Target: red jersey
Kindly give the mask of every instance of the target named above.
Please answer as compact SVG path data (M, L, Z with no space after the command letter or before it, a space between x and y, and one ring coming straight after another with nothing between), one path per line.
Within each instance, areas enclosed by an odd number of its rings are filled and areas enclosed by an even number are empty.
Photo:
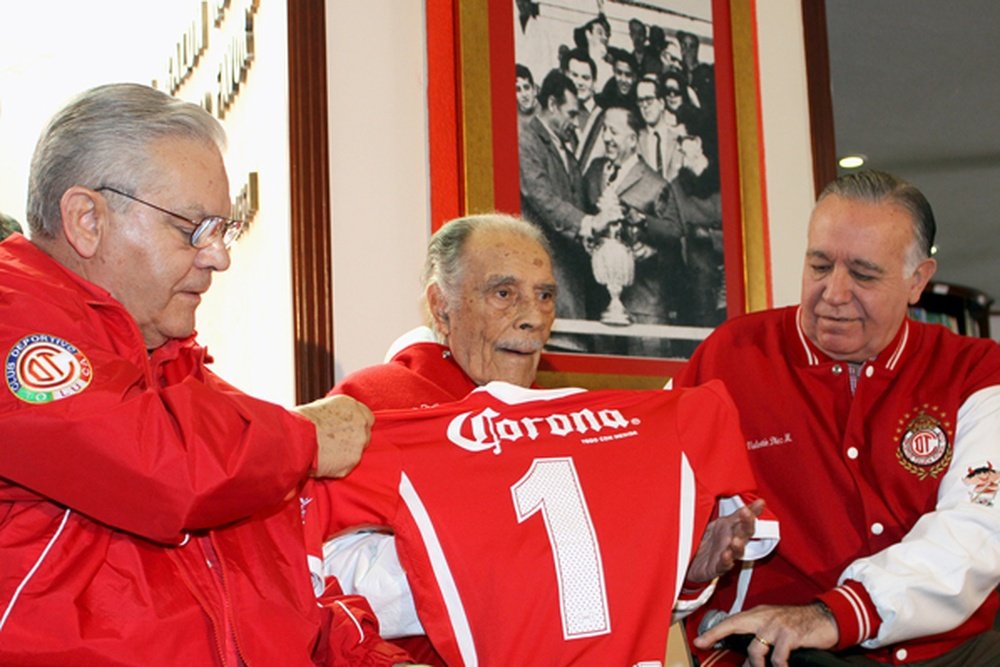
M718 498L754 489L735 409L719 382L686 391L536 391L493 382L459 402L416 410L378 412L371 443L361 463L346 479L321 487L325 495L309 506L332 531L366 523L392 527L424 627L442 656L452 665L571 664L661 665L673 606L691 556Z

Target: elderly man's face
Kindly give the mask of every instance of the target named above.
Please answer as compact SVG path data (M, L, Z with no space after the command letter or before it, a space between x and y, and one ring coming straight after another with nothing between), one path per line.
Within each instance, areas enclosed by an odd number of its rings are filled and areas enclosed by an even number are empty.
M108 290L134 317L148 349L158 347L171 338L187 338L194 330L196 309L211 283L213 271L223 271L229 267L229 256L220 239L207 248L197 249L190 245L189 238L194 226L137 202L132 203L120 213L107 209L111 216L107 234L98 251L103 255L90 276L93 281ZM228 215L230 208L228 182L221 156L215 147L193 140L167 137L153 142L150 148L157 183L130 194L195 220L211 215ZM104 197L122 199L119 195L104 191Z
M815 208L810 221L807 250L802 282L801 324L807 337L832 358L860 362L875 356L889 344L902 323L909 305L916 302L936 266L934 259L925 259L915 266L908 266L906 261L914 240L911 216L903 207L891 202L870 203L831 195L823 199Z
M446 304L431 299L432 312L456 361L477 384L500 380L528 387L534 380L542 347L549 337L554 320L556 286L549 256L535 240L507 232L486 230L475 232L463 249L461 282L456 303Z

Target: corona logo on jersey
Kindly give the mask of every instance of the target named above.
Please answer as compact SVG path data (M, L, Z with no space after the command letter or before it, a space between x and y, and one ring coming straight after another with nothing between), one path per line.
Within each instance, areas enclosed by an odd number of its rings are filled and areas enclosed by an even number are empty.
M30 403L44 403L69 397L82 391L89 385L93 373L91 365L86 356L70 343L60 338L45 334L34 334L17 341L9 352L5 364L5 379L10 391L21 400Z
M501 414L488 407L478 412L465 412L457 416L448 424L447 435L452 443L468 451L475 452L493 450L494 454L502 453L502 441L515 442L523 439L536 440L542 432L561 437L590 434L608 430L620 430L630 426L630 422L617 409L584 409L566 414L556 413L543 416L528 416L517 419L502 418Z

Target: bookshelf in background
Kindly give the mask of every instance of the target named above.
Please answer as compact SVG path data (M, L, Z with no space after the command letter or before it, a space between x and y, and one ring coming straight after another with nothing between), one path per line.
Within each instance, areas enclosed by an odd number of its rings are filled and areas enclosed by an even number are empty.
M931 323L939 323L962 335L990 338L990 309L993 299L988 295L978 290L964 286L940 282L931 282L927 286L916 305L910 308L910 316L914 319Z

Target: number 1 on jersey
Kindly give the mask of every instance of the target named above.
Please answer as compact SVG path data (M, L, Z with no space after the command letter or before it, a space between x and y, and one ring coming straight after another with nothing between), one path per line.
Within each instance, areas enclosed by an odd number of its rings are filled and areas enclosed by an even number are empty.
M511 489L518 523L522 523L537 512L541 511L553 556L558 583L564 639L572 639L607 634L611 631L602 561L595 531L573 460L566 458L536 458L527 472Z

